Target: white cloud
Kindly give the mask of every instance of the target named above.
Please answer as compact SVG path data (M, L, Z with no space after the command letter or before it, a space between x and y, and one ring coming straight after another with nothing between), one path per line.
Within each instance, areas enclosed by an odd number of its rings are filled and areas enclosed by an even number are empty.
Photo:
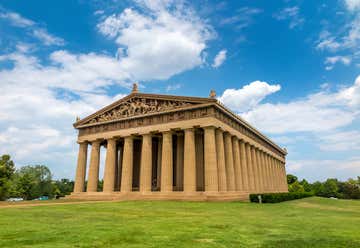
M57 177L68 177L73 175L76 161L76 133L72 126L76 116L83 117L124 96L120 94L113 97L107 95L105 91L106 87L115 84L127 86L125 80L126 74L122 73L119 63L113 58L103 55L99 55L91 53L74 55L66 51L55 51L49 57L50 65L45 65L40 63L36 57L19 53L14 53L0 56L0 61L13 61L13 68L0 70L1 85L0 86L1 92L5 92L0 99L0 154L8 153L12 155L17 165L22 165L47 162Z
M327 134L320 137L320 149L326 151L343 151L360 150L360 131L345 131L343 132L339 132Z
M287 103L265 104L256 105L253 109L241 114L246 119L260 129L269 133L277 134L281 133L304 132L323 132L333 130L350 124L358 117L359 113L358 109L360 105L360 77L358 77L352 86L345 87L333 93L327 91L326 89L317 93L309 95L303 99L291 101ZM250 98L246 103L252 106ZM232 101L236 101L234 98Z
M203 53L206 47L206 42L214 37L214 33L211 27L203 20L198 17L191 9L173 1L139 1L143 9L141 12L128 8L118 15L111 15L98 25L99 31L110 38L115 39L115 41L122 49L119 57L119 61L123 69L132 72L132 76L138 80L166 79L171 76L203 64Z
M182 84L176 83L178 84L173 84L167 85L166 90L167 92L177 90L181 88L182 86Z
M230 25L235 28L235 29L240 30L249 26L250 26L253 21L254 17L255 16L263 12L263 10L258 8L243 7L241 8L236 10L236 14L232 16L227 16L220 20L219 24L222 25Z
M61 46L64 45L64 40L61 38L54 36L50 34L44 29L35 29L33 32L34 37L35 37L42 41L44 45L50 46L53 45Z
M358 76L355 81L354 85L353 85L350 87L345 88L341 90L337 96L337 99L343 100L347 102L348 105L354 108L356 108L360 107L360 76Z
M360 8L360 0L345 0L346 7L351 11L355 10Z
M347 56L334 56L330 57L327 57L325 61L326 66L326 70L331 70L333 69L335 64L337 63L341 63L345 65L350 65L351 61L352 61L351 57Z
M273 15L274 18L278 20L289 20L289 28L292 29L296 27L302 26L305 20L305 19L300 16L299 11L299 7L297 6L293 6L295 7L288 7L283 9L278 13Z
M342 44L337 41L336 41L335 37L331 36L331 34L327 31L322 31L319 36L316 47L319 50L323 50L336 51L341 48Z
M8 20L13 26L22 27L29 27L34 25L35 23L32 21L28 19L23 17L19 14L14 12L4 12L0 13L0 18Z
M11 25L18 27L24 28L26 30L30 30L31 35L42 42L45 45L50 46L52 45L63 46L65 42L62 38L57 37L49 33L48 32L45 28L40 27L40 25L33 21L21 16L20 14L13 12L7 11L3 11L5 12L0 13L0 18L5 19L9 21Z
M213 62L212 67L217 68L219 67L225 62L227 54L227 50L224 49L220 51L219 52L215 57Z
M266 96L276 92L280 90L281 86L277 84L275 85L269 85L268 83L259 81L254 81L249 84L244 86L240 89L226 89L223 93L219 98L220 101L230 108L237 112L241 112L246 111L254 107L262 101Z
M360 174L360 158L352 157L352 158L341 160L326 159L322 160L321 159L315 160L289 160L287 163L287 173L291 173L295 174L300 178L304 178L311 182L318 180L322 181L328 178L337 178L341 180L346 180L350 178L354 178Z

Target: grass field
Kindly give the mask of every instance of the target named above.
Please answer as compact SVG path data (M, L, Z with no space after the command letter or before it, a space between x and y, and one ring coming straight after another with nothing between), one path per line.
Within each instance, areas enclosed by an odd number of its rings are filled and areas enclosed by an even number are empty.
M0 247L347 247L360 247L360 201L323 199L316 197L276 204L262 204L234 202L222 203L166 202L100 202L51 205L30 206L18 205L7 208L4 203L0 205Z

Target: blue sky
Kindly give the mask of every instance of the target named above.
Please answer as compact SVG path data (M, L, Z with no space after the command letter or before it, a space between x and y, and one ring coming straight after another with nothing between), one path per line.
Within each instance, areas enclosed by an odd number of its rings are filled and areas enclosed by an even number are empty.
M76 116L84 117L100 108L129 93L131 84L136 81L140 83L140 91L168 94L199 96L208 96L210 89L216 90L218 99L280 145L288 149L287 171L312 181L333 177L344 179L360 175L360 0L298 1L175 1L171 0L53 1L31 1L3 0L0 6L0 153L10 153L18 166L30 164L47 164L56 178L74 176L77 150L76 133L72 126Z

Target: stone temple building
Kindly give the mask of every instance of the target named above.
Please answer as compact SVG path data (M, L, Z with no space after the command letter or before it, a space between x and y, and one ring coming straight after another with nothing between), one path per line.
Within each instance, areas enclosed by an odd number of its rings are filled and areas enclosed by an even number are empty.
M68 198L85 199L108 199L131 200L145 199L154 200L158 199L207 201L226 200L247 200L249 193L278 192L287 192L285 165L286 150L281 148L215 99L215 92L211 91L209 98L179 96L139 93L135 83L131 94L107 106L93 114L74 123L74 127L79 130L78 137L79 148L74 191ZM102 188L98 189L100 156L100 149L103 145L106 149L106 154ZM90 158L88 163L88 149Z

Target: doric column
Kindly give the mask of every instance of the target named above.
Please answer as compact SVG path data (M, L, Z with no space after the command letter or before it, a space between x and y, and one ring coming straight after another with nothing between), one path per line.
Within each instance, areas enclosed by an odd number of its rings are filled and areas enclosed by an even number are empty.
M182 134L178 134L177 136L176 155L176 182L175 184L178 191L179 189L179 191L183 189L183 181L184 163L184 137Z
M87 154L87 150L88 146L87 142L83 142L79 143L79 148L77 164L76 175L75 179L74 192L76 193L85 191L84 190L85 178L86 172Z
M275 158L272 157L271 161L272 161L273 174L274 184L274 191L276 192L280 191L278 189L278 180L277 176L278 178L277 173L276 162Z
M242 189L241 171L240 156L239 143L237 137L233 136L232 139L232 148L233 152L234 162L235 188L236 191L241 191Z
M254 192L255 190L254 172L253 167L252 156L251 151L252 149L250 144L248 143L246 143L246 150L247 166L248 170L249 188L249 192Z
M266 157L267 161L268 171L269 176L270 188L271 192L274 192L275 188L274 181L273 172L272 163L272 159L270 155L267 155Z
M197 192L196 191L196 165L195 144L195 136L194 129L188 129L184 130L185 135L184 136L184 192L189 193Z
M288 190L287 178L286 169L285 163L282 163L283 172L284 182L284 191L287 192Z
M282 183L283 191L286 192L287 190L287 182L286 177L285 166L283 162L280 162L281 170L282 179Z
M215 128L213 127L205 127L204 130L204 149L205 181L205 191L208 192L218 192L218 182L217 161L216 147L215 134Z
M116 144L116 140L113 138L107 140L107 147L105 163L104 175L104 179L103 192L112 192L114 191L115 183L115 176L116 156L116 151L117 153Z
M172 192L173 190L173 150L172 137L172 133L169 131L163 133L162 156L161 171L161 192Z
M258 167L258 163L256 153L256 148L257 147L253 146L251 148L251 155L253 166L254 182L255 188L255 192L259 192L259 180Z
M132 190L133 167L133 138L132 136L128 136L124 138L123 158L122 167L121 188L121 192L131 192Z
M248 171L246 157L246 153L245 144L241 139L239 142L240 148L240 152L241 170L242 176L243 188L245 191L249 190L249 184Z
M157 176L156 185L159 190L161 186L161 169L162 153L162 138L160 137L158 137L157 144Z
M151 188L152 180L151 182L152 176L152 138L151 134L144 134L142 137L141 155L140 174L140 192L151 192Z
M265 190L267 193L270 189L269 177L268 172L268 167L266 158L267 154L264 152L262 152L262 158L263 164L264 178L265 186Z
M232 146L231 136L229 133L225 133L224 137L225 149L225 155L226 169L227 187L228 191L235 191L235 183L234 166L234 162Z
M257 149L256 151L257 159L257 164L259 179L259 192L264 192L264 183L263 170L262 172L263 166L261 156L261 150Z
M218 183L219 191L227 191L227 183L225 159L224 140L223 131L220 129L216 129L216 149L217 157L218 177Z
M87 192L97 192L98 181L99 177L99 171L100 151L100 145L101 141L97 140L91 143L91 150L89 170L88 175Z

